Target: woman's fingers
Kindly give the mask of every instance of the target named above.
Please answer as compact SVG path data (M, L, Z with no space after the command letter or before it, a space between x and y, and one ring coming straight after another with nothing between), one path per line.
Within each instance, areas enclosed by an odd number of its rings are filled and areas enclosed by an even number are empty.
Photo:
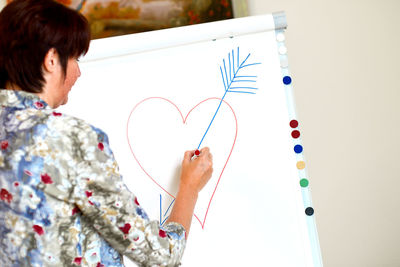
M210 150L208 147L205 147L200 150L200 155L203 154L208 154Z
M206 157L210 159L212 162L212 156L208 147L205 147L200 150L200 154L197 156L195 157ZM195 155L196 150L189 150L184 153L184 162L188 163L189 162L190 162Z
M184 184L188 184L192 187L198 192L201 190L211 177L213 169L212 156L208 147L204 147L206 148L201 149L199 156L195 156L195 150L186 151L184 155L184 159L182 164L182 168L181 181Z
M189 150L191 151L186 151L184 154L184 160L182 160L186 163L189 163L194 155L195 155L195 150Z

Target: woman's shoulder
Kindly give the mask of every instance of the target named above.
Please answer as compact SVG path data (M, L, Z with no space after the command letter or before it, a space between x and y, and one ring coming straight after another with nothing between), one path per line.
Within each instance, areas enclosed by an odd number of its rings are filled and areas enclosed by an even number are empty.
M76 136L81 136L86 138L90 136L94 136L98 139L100 139L108 142L108 138L106 133L101 129L80 118L64 113L53 110L48 110L45 115L48 119L47 121L48 127L56 131L66 134L70 134Z

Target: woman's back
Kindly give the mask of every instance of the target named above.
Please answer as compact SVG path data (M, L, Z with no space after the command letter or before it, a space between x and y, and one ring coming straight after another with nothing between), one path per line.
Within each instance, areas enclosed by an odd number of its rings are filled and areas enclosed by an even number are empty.
M118 172L118 168L108 144L107 136L101 131L78 119L58 113L53 110L33 94L8 90L0 90L0 140L1 144L0 159L0 239L2 240L0 252L0 266L123 266L121 253L123 253L146 266L157 264L165 266L174 266L179 262L185 243L185 234L182 226L172 223L165 227L165 231L159 229L158 222L150 221L133 194L128 191Z

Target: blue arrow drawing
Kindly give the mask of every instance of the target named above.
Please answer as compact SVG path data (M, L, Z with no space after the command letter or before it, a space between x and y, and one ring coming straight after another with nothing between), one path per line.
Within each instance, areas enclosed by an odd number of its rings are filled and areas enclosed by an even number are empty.
M169 217L170 216L166 216L168 213L175 200L175 199L172 200L163 216L162 215L162 196L160 193L160 218L159 223L160 221L160 226L162 226Z
M256 94L257 87L253 86L255 85L257 76L244 73L248 75L242 75L245 69L251 66L258 65L262 63L246 63L250 56L250 52L247 56L241 63L240 60L240 51L238 46L237 50L237 54L232 50L228 55L228 59L227 63L223 58L223 65L220 66L220 71L224 88L224 94L213 117L198 146L197 149L199 149L213 122L219 110L224 99L228 93L237 93Z
M249 75L252 73L244 73L245 69L252 66L262 64L260 63L249 63L247 62L250 57L250 52L244 60L240 62L240 50L238 46L237 50L237 54L233 49L228 55L228 60L223 59L223 65L220 66L220 71L222 80L224 87L224 94L213 117L204 134L199 144L197 149L199 149L213 122L220 108L223 101L228 93L236 93L255 94L258 89L255 85L257 76L253 75ZM160 226L162 226L169 217L167 215L175 200L175 199L170 203L165 213L162 216L162 196L160 193Z

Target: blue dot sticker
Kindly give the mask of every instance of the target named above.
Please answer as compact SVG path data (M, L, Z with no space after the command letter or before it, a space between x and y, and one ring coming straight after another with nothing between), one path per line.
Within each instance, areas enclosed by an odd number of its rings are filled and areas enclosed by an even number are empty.
M294 147L294 151L298 154L302 152L303 151L303 147L301 145L297 145Z
M286 76L283 78L283 82L286 86L287 85L291 84L292 80L290 76Z

